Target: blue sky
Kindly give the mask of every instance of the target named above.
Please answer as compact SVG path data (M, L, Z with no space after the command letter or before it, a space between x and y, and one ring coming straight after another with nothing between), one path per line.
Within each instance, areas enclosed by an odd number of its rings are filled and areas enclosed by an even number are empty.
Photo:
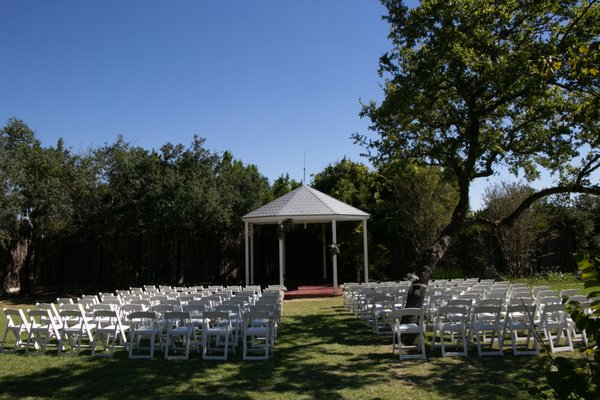
M157 149L166 142L190 144L195 133L206 139L206 147L217 152L228 150L245 163L255 164L271 182L285 172L298 181L302 179L304 156L306 152L307 180L326 166L343 158L366 162L360 155L362 149L350 140L351 133L367 133L368 121L359 119L359 99L380 101L382 97L377 70L379 56L390 48L387 38L388 26L380 18L386 11L378 0L306 0L152 1L148 0L60 1L3 0L0 4L0 124L13 116L23 120L33 128L44 145L54 145L60 136L76 152L113 142L120 133L134 145ZM472 206L479 208L482 189L488 182L482 181L472 191Z

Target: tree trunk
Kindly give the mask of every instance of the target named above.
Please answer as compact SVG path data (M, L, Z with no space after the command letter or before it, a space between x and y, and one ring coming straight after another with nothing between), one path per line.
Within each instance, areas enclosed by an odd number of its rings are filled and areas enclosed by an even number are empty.
M438 264L443 258L450 246L457 238L466 220L469 209L469 188L470 178L466 175L459 176L459 200L453 212L450 223L444 228L438 237L422 256L419 265L421 266L417 273L418 278L413 282L406 300L405 308L420 308L423 304L426 290L430 279ZM406 344L413 344L417 335L406 335L403 340Z
M20 238L9 248L6 266L2 279L2 289L8 292L12 292L20 290L21 282L21 277L26 260L28 249L30 243L27 238Z
M35 273L35 263L37 262L38 252L38 238L36 234L32 233L27 240L28 240L29 244L27 248L27 252L23 266L20 276L20 293L24 294L28 294L32 293L35 289L35 281L34 277Z
M448 249L454 238L448 235L441 235L424 254L421 261L422 268L418 273L418 279L413 282L407 298L406 306L407 308L412 307L419 308L422 306L427 285L437 265Z
M183 252L182 240L184 240L177 236L176 237L176 284L181 287L185 281L185 273L184 266L182 260L182 250Z

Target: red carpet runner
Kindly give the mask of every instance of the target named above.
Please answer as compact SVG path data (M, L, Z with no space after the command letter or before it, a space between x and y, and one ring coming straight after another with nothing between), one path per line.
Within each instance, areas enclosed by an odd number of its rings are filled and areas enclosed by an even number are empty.
M297 290L286 291L284 299L286 300L305 298L334 297L332 285L314 285L312 286L299 286ZM342 289L338 287L337 296L342 295Z

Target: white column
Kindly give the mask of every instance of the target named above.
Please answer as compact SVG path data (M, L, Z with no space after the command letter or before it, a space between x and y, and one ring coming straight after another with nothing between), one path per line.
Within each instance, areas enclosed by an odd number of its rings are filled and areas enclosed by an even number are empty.
M326 235L326 231L325 224L323 224L322 227L322 231L323 241L322 239L323 247L322 251L323 259L323 279L326 280L327 278L327 250Z
M250 226L250 281L253 286L255 282L254 275L254 247L253 238L254 230L254 226L252 223Z
M244 222L245 230L245 280L246 286L249 285L249 243L248 232L249 228L248 223L247 221Z
M338 286L337 277L337 254L334 250L333 252L333 256L332 260L333 268L333 294L337 296L337 284ZM337 220L332 220L332 244L337 245L336 221Z
M285 264L284 255L284 236L283 238L284 233L282 232L281 231L281 235L279 238L279 270L280 280L279 284L284 286L284 262ZM279 226L278 229L279 231Z
M363 219L363 236L364 258L364 275L365 283L369 283L368 270L368 251L367 230L367 219Z

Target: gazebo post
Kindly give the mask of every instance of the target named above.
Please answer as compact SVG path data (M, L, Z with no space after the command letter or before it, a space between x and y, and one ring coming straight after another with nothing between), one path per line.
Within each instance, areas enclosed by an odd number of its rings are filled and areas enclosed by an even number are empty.
M254 273L254 243L253 239L254 231L254 224L250 224L250 282L253 286L255 284Z
M327 248L326 241L326 231L325 224L323 224L322 227L322 234L323 238L322 242L323 246L322 250L323 260L323 279L326 280L327 278L327 251L326 246Z
M364 258L364 275L365 283L369 283L368 268L368 251L367 230L367 220L365 217L363 220L363 236Z
M248 237L249 225L247 221L244 222L245 230L245 281L247 287L249 284L249 239Z
M280 283L279 284L283 286L284 284L284 267L285 261L284 256L285 258L284 251L284 234L285 234L281 228L281 232L279 236L279 272L280 280L279 278ZM281 226L281 221L280 224Z
M333 266L333 293L335 297L337 294L337 284L338 286L337 278L338 280L337 273L337 253L334 248L332 260ZM337 245L336 221L334 218L332 221L332 239L333 245Z

